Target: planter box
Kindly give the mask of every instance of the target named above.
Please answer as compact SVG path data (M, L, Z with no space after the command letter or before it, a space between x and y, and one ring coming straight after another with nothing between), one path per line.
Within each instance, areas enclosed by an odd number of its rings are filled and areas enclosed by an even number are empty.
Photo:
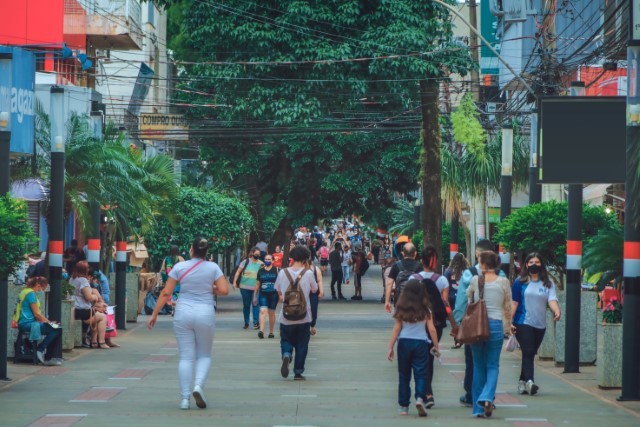
M622 379L622 350L623 328L622 324L602 324L598 326L600 332L601 342L598 346L596 374L598 386L603 389L620 388Z
M138 312L138 297L139 287L138 282L139 278L137 273L126 273L126 322L137 322Z
M75 343L75 327L73 318L72 313L73 313L74 301L70 300L62 300L62 323L61 321L62 328L62 347L63 351L70 351L74 349Z
M593 292L581 292L580 338L579 363L583 365L591 365L596 362L597 324L597 293ZM557 322L555 337L556 341L555 359L556 365L564 365L566 316L566 295L564 291L557 291L558 299L562 314L560 321Z
M553 314L551 310L547 308L546 315L546 331L542 342L538 351L538 356L540 360L553 360L555 355L556 349L556 322L554 321Z

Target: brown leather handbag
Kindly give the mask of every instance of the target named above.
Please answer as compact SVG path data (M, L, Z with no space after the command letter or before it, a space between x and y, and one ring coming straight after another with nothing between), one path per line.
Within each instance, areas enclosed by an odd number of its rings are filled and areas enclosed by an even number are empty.
M467 307L466 311L460 325L456 340L464 344L477 344L488 340L490 335L487 310L484 299L484 288L485 282L484 275L480 274L478 278L479 300L475 302L470 302Z

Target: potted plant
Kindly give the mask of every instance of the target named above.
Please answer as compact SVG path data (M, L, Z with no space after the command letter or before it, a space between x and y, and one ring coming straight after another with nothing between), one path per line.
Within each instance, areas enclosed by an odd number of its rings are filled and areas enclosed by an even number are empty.
M622 370L622 337L623 333L622 316L622 306L617 296L613 296L604 302L602 310L602 319L603 319L599 336L602 337L602 343L598 346L597 371L598 386L604 389L617 388L621 388Z

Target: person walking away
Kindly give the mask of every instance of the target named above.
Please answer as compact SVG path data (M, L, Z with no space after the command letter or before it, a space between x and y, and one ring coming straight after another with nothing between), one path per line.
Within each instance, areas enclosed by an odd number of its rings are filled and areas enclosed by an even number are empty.
M283 378L287 378L289 374L289 366L295 349L294 372L294 380L301 381L307 379L303 376L310 337L311 307L309 296L310 292L318 292L318 287L312 271L305 268L305 264L310 258L310 252L306 247L298 245L291 250L290 255L293 260L293 265L280 271L276 281L276 289L283 304L279 317L280 327L281 351L282 362L280 371ZM293 286L298 286L303 294L306 307L306 313L301 319L295 320L288 319L285 315L285 309L288 303L285 299L288 289Z
M394 355L394 346L397 341L397 351L399 382L398 393L399 415L408 415L408 409L411 391L410 384L412 370L414 378L416 406L419 416L427 417L425 402L426 392L426 367L430 357L429 346L432 345L432 355L438 356L439 352L439 344L435 328L429 308L431 304L425 287L419 280L411 279L406 284L397 302L394 316L395 322L392 332L388 353L388 360L392 362ZM429 337L435 337L432 341Z
M343 300L347 299L342 295L343 271L342 265L343 259L342 243L336 242L334 246L334 250L330 252L329 259L329 263L331 270L331 281L330 285L332 297L333 301L339 299ZM337 285L338 296L336 296L336 291L335 286Z
M420 261L424 270L418 274L429 296L431 303L431 307L432 317L437 337L430 336L432 342L435 341L440 342L447 318L449 318L451 322L453 334L457 334L457 324L453 318L451 310L446 302L447 300L448 280L434 271L437 267L437 251L434 245L428 244L423 248ZM435 404L432 385L434 370L434 358L430 358L426 367L426 392L425 407L432 408ZM433 350L430 345L429 351Z
M467 269L463 272L462 276L459 280L455 307L453 311L453 316L459 326L466 311L468 298L466 292L473 277L477 276L481 266L477 263L475 266ZM473 363L473 359L470 345L464 344L465 360L465 374L463 383L465 392L460 398L460 403L471 408L472 404ZM475 259L478 260L481 252L494 250L493 244L488 240L481 240L476 243L475 255ZM500 271L500 275L504 277L504 273Z
M513 329L521 349L522 356L521 371L517 389L520 394L535 395L540 387L534 382L534 359L544 337L546 329L546 310L549 305L556 322L560 319L561 313L554 284L551 280L545 264L540 254L535 252L528 255L525 260L520 277L516 279L512 287L512 295Z
M323 273L327 270L329 262L329 249L325 240L320 247L317 252L317 255L320 260L320 266L321 270Z
M362 300L362 277L366 272L369 266L369 264L364 253L361 245L355 245L355 254L353 255L354 275L354 295L350 298L353 300Z
M315 281L318 286L318 292L310 292L309 297L311 306L311 310L312 318L310 325L310 333L313 337L317 333L316 326L318 314L319 299L324 298L323 283L323 277L322 272L319 268L309 261L305 267L309 269L313 272Z
M385 305L386 284L390 274L390 270L393 265L397 260L394 258L386 258L381 260L382 292L381 303Z
M233 287L240 289L243 305L244 329L249 329L250 313L253 315L253 325L255 330L259 329L259 307L252 304L254 291L256 286L258 270L264 265L260 259L260 251L257 247L253 247L250 252L250 257L244 260L239 266L233 281Z
M479 417L491 417L493 409L493 401L495 396L499 372L500 356L505 334L511 331L512 308L511 287L508 279L499 276L496 272L500 265L499 256L491 250L482 252L479 257L480 265L480 274L472 279L467 291L468 303L480 300L480 286L484 287L483 296L487 310L490 336L487 341L471 345L473 360L473 367L472 400L473 404L472 415Z
M59 322L52 322L43 315L40 309L40 303L35 293L41 293L46 289L48 285L46 277L40 276L28 278L25 289L20 292L16 309L17 322L19 333L29 332L31 337L35 332L36 336L41 335L45 336L43 340L39 343L36 349L36 356L39 362L46 366L57 366L62 364L61 359L52 357L60 350L62 330Z
M283 253L280 246L275 246L275 251L272 255L273 262L273 266L279 269L283 268L282 267L282 263L284 254Z
M404 271L414 273L418 273L423 270L420 262L416 260L416 246L409 242L404 245L403 250L403 259L394 263L390 270L388 279L387 279L385 291L385 310L389 313L391 313L391 294L399 274Z
M256 243L255 247L256 246L259 249L260 253L260 260L264 262L264 259L267 253L268 245L264 240L259 241L261 242Z
M451 260L449 265L444 274L449 283L448 288L448 302L451 309L455 308L456 300L458 289L458 282L461 278L464 271L469 268L469 264L463 253L456 253ZM451 348L457 349L463 345L456 340L454 335L454 346Z
M186 410L190 408L190 394L194 397L197 407L203 409L207 406L204 390L212 360L211 355L214 336L216 315L214 297L227 295L229 290L227 281L221 269L216 263L207 261L208 241L201 235L194 239L190 249L191 260L176 264L169 274L169 278L159 297L155 308L148 322L148 327L151 331L156 323L159 311L170 300L177 282L181 283L181 295L176 307L173 326L178 346L179 357L178 374L181 393L180 409ZM192 380L194 385L191 390Z
M349 273L352 262L352 258L351 251L349 248L348 243L345 243L346 246L343 246L343 258L342 262L343 280L343 284L349 284L350 282L349 277Z
M264 265L258 270L257 281L253 299L253 306L258 305L260 308L259 327L258 338L264 339L264 329L267 313L269 317L269 338L274 338L275 312L278 301L278 295L275 289L275 283L279 270L273 264L273 260L272 255L265 255Z

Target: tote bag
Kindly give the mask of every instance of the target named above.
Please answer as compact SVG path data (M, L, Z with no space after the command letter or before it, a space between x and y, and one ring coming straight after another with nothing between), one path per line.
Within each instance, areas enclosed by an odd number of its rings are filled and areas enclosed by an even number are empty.
M478 278L479 300L468 304L467 308L461 323L456 339L459 342L465 344L475 344L483 342L489 339L490 334L488 320L488 316L484 298L484 288L485 282L484 275L480 274Z

